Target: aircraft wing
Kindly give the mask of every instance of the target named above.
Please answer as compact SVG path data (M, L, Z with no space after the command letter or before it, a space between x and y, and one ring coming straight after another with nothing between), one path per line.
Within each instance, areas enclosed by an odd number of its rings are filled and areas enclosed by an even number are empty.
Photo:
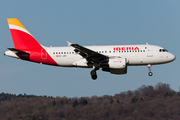
M82 56L82 57L87 59L88 62L90 60L92 62L100 62L100 61L105 59L110 57L104 55L92 50L85 47L81 46L78 44L73 44L68 42L68 45L70 45L75 48L74 51Z

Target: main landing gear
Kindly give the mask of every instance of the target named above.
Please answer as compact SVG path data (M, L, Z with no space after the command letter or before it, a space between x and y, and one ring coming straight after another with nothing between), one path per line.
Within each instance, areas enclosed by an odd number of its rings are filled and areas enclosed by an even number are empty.
M96 69L93 69L90 73L93 80L96 80L97 78L97 76Z
M152 65L148 64L148 71L149 71L148 75L151 76L154 74L151 72L151 66Z
M93 70L90 72L91 76L92 79L95 80L97 79L97 75L96 71L99 70L99 67L95 67L97 66L96 63L93 67Z

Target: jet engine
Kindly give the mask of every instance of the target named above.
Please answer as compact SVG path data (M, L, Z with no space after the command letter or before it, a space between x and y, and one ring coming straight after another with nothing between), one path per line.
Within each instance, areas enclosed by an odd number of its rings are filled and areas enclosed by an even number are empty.
M109 59L109 63L107 64L109 64L109 68L114 69L122 69L126 67L127 59L125 58L119 58L117 59Z
M107 68L102 68L102 71L111 72L109 73L116 74L126 74L127 72L127 59L125 58L119 58L115 59L109 59L108 65L110 66Z

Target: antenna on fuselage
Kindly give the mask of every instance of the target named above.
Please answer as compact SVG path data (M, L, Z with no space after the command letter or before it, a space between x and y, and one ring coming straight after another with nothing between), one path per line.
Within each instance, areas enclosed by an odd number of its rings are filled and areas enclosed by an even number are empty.
M147 45L148 45L147 41L146 44Z

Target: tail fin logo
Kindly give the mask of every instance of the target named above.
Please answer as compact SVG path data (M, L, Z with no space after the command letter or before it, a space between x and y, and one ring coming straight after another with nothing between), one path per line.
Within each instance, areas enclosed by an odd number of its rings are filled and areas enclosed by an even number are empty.
M14 18L10 18L12 19L6 19L8 20L9 28L12 29L19 30L24 32L32 36L26 28L20 23L18 19Z
M26 49L41 48L41 46L29 32L20 22L18 19L14 18L9 18L11 19L7 19L11 33L13 40L15 48L18 49L23 50L21 49Z

